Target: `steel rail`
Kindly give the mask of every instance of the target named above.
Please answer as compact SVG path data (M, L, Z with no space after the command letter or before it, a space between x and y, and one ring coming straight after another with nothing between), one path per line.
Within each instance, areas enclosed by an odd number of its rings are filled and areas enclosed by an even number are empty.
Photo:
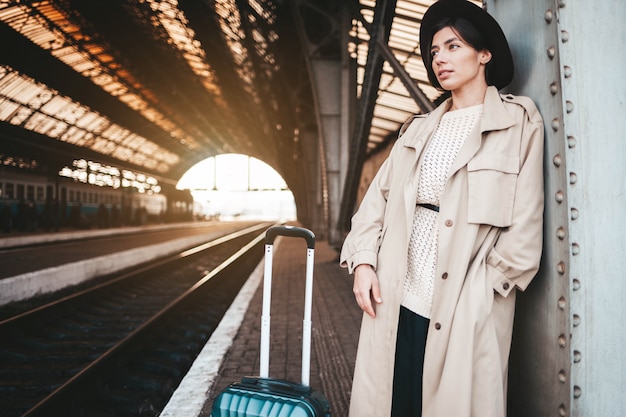
M46 416L55 411L67 406L73 399L81 398L75 394L89 384L84 384L85 380L93 377L121 359L126 353L140 343L143 337L158 327L173 311L181 306L211 280L223 273L247 255L256 247L262 244L265 237L265 233L261 233L197 282L190 288L167 305L92 362L26 412L22 417ZM201 250L205 250L215 245L206 244L188 251L180 256L188 256Z
M167 265L173 262L198 253L255 231L268 228L269 223L261 223L261 224L253 226L228 234L173 255L162 258L156 261L150 261L139 265L119 275L112 279L107 281L76 292L58 299L44 304L2 320L0 320L0 331L4 328L18 322L20 320L51 308L78 298L92 292L100 290L106 287L120 282L143 272L148 272L155 268Z

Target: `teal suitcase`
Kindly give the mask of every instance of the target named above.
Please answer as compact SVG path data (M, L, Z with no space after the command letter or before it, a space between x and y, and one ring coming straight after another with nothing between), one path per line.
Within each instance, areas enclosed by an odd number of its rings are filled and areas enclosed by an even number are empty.
M321 392L314 390L309 386L310 366L311 320L312 292L315 236L311 231L303 228L288 226L275 226L267 229L265 241L265 261L262 316L261 327L260 376L244 377L238 382L233 383L220 392L213 403L211 417L331 417L330 408L327 400ZM273 241L278 236L297 237L306 239L307 245L307 253L302 358L302 381L299 383L268 377L269 369L269 342Z
M213 405L211 417L330 417L330 412L327 400L320 392L313 390L307 386L288 381L271 378L251 377L243 377L240 382L234 383L222 391Z

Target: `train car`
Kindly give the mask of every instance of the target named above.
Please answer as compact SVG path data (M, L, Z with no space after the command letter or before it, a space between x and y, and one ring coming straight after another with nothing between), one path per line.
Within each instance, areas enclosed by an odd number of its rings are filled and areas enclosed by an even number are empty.
M187 221L193 219L193 199L188 191L165 189L162 193L142 192L133 187L119 188L97 186L76 181L70 178L60 177L52 178L42 175L2 171L0 177L0 230L6 233L15 230L23 232L41 230L57 230L61 227L82 228L100 228L139 225L175 221Z
M54 187L44 177L35 175L26 175L2 171L0 178L0 226L3 232L8 232L12 230L27 231L34 231L39 226L39 214L44 211L45 202L54 195Z
M170 188L164 188L163 191L167 198L167 209L165 217L165 221L170 222L175 222L190 221L194 220L195 211L194 210L195 205L193 196L189 190L179 190L172 187Z

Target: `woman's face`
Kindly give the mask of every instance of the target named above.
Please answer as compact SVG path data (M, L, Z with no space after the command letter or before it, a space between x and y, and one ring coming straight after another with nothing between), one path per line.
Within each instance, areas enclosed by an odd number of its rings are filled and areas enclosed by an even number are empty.
M478 51L466 42L450 27L445 27L434 34L431 46L432 68L442 88L449 91L454 91L473 86L486 86L485 72L485 66L491 58L491 53L488 51Z

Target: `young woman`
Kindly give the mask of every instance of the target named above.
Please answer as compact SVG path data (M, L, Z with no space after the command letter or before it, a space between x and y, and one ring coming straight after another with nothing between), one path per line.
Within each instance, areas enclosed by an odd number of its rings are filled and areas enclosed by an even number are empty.
M513 61L506 38L497 22L483 9L465 0L438 0L425 12L420 31L420 50L432 85L450 93L450 98L429 114L416 116L402 128L398 140L373 181L352 221L352 227L343 244L340 263L354 274L354 293L358 304L364 312L354 377L350 411L351 417L504 417L506 413L506 385L516 292L526 288L538 270L542 247L543 211L543 122L533 102L524 96L500 95L498 91L510 83L513 76Z

